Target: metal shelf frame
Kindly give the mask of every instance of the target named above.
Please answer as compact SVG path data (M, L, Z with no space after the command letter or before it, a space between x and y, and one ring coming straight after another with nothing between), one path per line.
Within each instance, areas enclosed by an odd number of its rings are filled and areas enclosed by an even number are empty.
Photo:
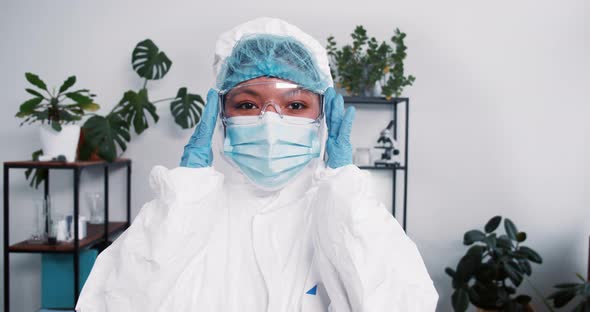
M390 106L392 110L395 123L393 130L394 140L398 139L399 118L398 109L399 105L404 105L404 117L405 119L403 151L404 156L403 163L395 166L359 166L360 169L373 170L392 170L392 213L395 218L397 210L397 174L401 171L403 174L403 214L402 227L407 233L407 202L408 168L409 116L409 107L410 99L406 97L395 97L388 99L384 97L370 97L348 96L343 97L345 104L354 105L358 108L364 105L381 105Z
M119 158L112 162L100 161L84 161L68 162L46 161L14 161L4 162L3 171L4 192L3 207L3 221L4 247L3 251L4 267L4 312L10 312L10 253L69 253L73 254L74 286L74 306L79 296L79 257L80 249L92 246L103 239L104 243L108 244L109 235L124 231L130 225L131 209L131 159ZM48 250L47 246L42 245L37 249L28 247L26 251L21 249L22 242L11 247L9 237L9 223L10 210L9 203L10 169L28 169L31 168L44 168L49 170L47 178L44 184L44 199L49 193L50 170L54 169L61 170L73 170L73 203L73 223L74 233L73 248ZM102 239L95 239L81 246L78 234L78 228L80 192L80 178L82 170L88 168L102 168L104 173L104 225ZM126 167L126 222L109 222L109 168Z

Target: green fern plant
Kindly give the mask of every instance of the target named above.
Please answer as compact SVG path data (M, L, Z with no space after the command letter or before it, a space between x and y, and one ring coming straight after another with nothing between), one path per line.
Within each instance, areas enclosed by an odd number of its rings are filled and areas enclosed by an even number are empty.
M404 64L407 47L404 41L406 34L396 29L389 43L384 41L380 43L373 37L369 38L363 26L357 26L351 34L352 43L339 48L333 36L328 36L326 49L330 59L330 70L338 88L343 88L350 96L370 95L377 83L381 84L382 95L389 99L393 96L398 97L402 94L404 87L413 85L415 77L411 75L405 77Z

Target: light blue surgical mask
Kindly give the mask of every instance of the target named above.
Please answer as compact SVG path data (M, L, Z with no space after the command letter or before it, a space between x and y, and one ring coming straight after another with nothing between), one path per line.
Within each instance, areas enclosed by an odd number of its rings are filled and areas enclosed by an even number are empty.
M232 160L250 180L262 188L268 190L280 189L295 177L313 159L319 157L321 148L318 135L319 129L319 123L307 118L287 116L281 116L272 112L265 112L262 117L256 116L243 116L227 118L224 146L224 154ZM252 122L257 118L258 122Z

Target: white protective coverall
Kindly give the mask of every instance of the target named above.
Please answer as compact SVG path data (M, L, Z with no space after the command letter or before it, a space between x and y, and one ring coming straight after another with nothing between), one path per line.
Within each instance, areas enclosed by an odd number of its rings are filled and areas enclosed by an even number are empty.
M350 165L335 169L327 168L322 159L317 159L281 190L273 192L262 191L245 178L237 168L226 163L227 171L222 173L214 167L198 168L153 166L149 178L154 198L144 204L131 226L109 247L100 253L75 307L78 312L173 312L196 311L239 312L400 311L434 311L438 297L418 250L386 208L373 196L369 173ZM327 66L325 52L319 43L295 27L277 19L262 18L241 25L222 35L217 44L216 63L223 59L236 41L246 33L272 33L289 35L299 39ZM218 121L217 141L223 141L223 132ZM221 152L215 161L227 162ZM321 139L325 143L325 120Z

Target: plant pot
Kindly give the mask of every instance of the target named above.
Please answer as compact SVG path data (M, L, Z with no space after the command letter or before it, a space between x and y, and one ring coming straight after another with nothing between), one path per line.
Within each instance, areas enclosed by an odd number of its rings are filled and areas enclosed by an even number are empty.
M80 131L80 125L62 125L62 130L58 132L49 125L43 124L40 128L40 136L43 153L39 158L39 160L49 160L63 154L68 162L72 162L76 160L76 151L79 139Z
M364 92L363 96L370 97L380 97L382 93L382 88L380 82L376 82L373 86L368 86L364 91Z
M368 86L362 90L361 90L360 94L353 94L344 88L337 86L337 85L334 87L336 92L344 96L351 96L372 97L382 97L382 87L380 82L376 82L373 86Z
M84 148L85 139L84 130L81 130L80 133L78 147L76 154L76 158L78 159L82 159L92 161L97 161L104 160L99 156L98 155L98 150L97 148L92 151L87 158L82 158L81 155L81 149Z

